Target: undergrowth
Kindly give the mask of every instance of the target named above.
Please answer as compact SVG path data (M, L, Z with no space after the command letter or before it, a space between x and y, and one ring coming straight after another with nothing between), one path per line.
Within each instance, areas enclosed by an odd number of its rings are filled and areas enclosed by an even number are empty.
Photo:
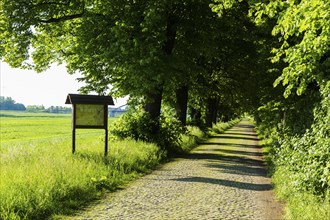
M211 137L214 134L220 134L222 133L231 127L236 124L240 121L242 120L239 118L237 118L230 121L226 122L221 122L221 121L215 124L213 124L212 129L211 127L208 131L208 133Z
M264 139L269 152L267 158L268 164L273 175L273 179L278 197L287 203L285 215L285 219L308 219L312 220L325 219L329 219L330 213L330 126L329 128L330 119L330 82L321 91L322 99L321 103L306 105L306 102L294 104L298 105L302 115L297 115L294 108L290 109L292 112L287 110L285 119L281 118L281 115L273 115L269 113L275 109L271 106L266 106L259 110L259 115L260 121L257 128L260 137ZM313 120L308 120L309 123L304 123L297 117L303 117L306 115Z

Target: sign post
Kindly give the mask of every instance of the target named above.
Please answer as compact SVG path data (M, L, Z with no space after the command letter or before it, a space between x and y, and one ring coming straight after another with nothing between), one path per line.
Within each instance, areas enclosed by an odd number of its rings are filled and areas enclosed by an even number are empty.
M104 155L106 156L108 152L108 105L115 105L111 96L84 95L72 94L68 94L65 104L73 104L72 129L72 153L75 153L76 148L75 144L76 134L75 130L78 128L81 129L105 129L105 144Z

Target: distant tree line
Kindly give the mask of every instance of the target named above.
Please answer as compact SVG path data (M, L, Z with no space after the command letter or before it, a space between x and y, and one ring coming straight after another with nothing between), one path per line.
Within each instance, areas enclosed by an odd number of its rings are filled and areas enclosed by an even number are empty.
M8 97L0 96L0 110L14 110L25 111L26 109L26 108L23 104L19 103L17 103L10 97Z
M0 110L15 110L20 111L39 112L59 113L71 113L72 111L73 110L69 107L55 106L51 106L48 108L46 108L42 105L29 105L25 107L25 105L20 103L16 103L16 101L10 97L8 97L0 96Z
M65 113L65 114L73 112L71 111L73 110L69 107L56 106L52 106L46 109L46 111L50 113Z
M33 112L40 112L57 113L63 113L61 114L71 113L72 111L73 110L69 107L55 106L51 106L47 108L46 108L42 105L30 105L26 107L26 111Z

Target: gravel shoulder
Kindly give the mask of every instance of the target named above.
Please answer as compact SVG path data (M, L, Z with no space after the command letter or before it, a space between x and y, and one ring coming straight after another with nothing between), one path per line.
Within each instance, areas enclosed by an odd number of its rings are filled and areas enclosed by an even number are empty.
M185 219L255 219L275 220L282 219L283 205L276 201L272 188L271 180L267 175L261 150L259 146L258 139L252 124L246 121L242 121L223 134L214 136L194 150L191 154L183 158L179 158L163 166L159 169L137 180L123 190L108 194L103 200L72 217L64 218L67 219Z

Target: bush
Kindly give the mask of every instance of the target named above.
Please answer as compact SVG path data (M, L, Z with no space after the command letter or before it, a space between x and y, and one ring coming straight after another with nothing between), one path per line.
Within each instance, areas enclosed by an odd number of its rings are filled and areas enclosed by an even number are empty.
M141 109L136 109L129 111L120 117L120 119L113 123L110 129L110 133L114 135L114 138L126 139L129 138L146 142L156 143L160 148L168 153L182 153L180 146L182 136L185 132L185 129L177 119L170 114L172 113L163 112L158 121L152 120L149 114ZM153 130L154 127L159 127L159 132L155 133Z
M197 146L199 142L203 141L207 136L201 129L196 126L187 126L187 130L186 133L182 134L180 146L182 152L188 153L189 152L195 147Z
M330 125L330 80L321 90L322 101L314 105L309 105L305 108L312 106L313 118L311 125L307 123L299 129L292 129L293 126L300 123L289 120L278 120L277 116L272 119L265 114L272 108L264 108L264 117L260 118L265 120L258 124L258 132L264 133L263 137L270 139L273 147L270 151L272 161L274 173L275 186L279 195L288 202L288 209L287 213L288 219L322 219L322 216L329 216L329 211L327 211L330 206ZM298 116L303 118L305 114ZM264 128L267 128L266 133Z

